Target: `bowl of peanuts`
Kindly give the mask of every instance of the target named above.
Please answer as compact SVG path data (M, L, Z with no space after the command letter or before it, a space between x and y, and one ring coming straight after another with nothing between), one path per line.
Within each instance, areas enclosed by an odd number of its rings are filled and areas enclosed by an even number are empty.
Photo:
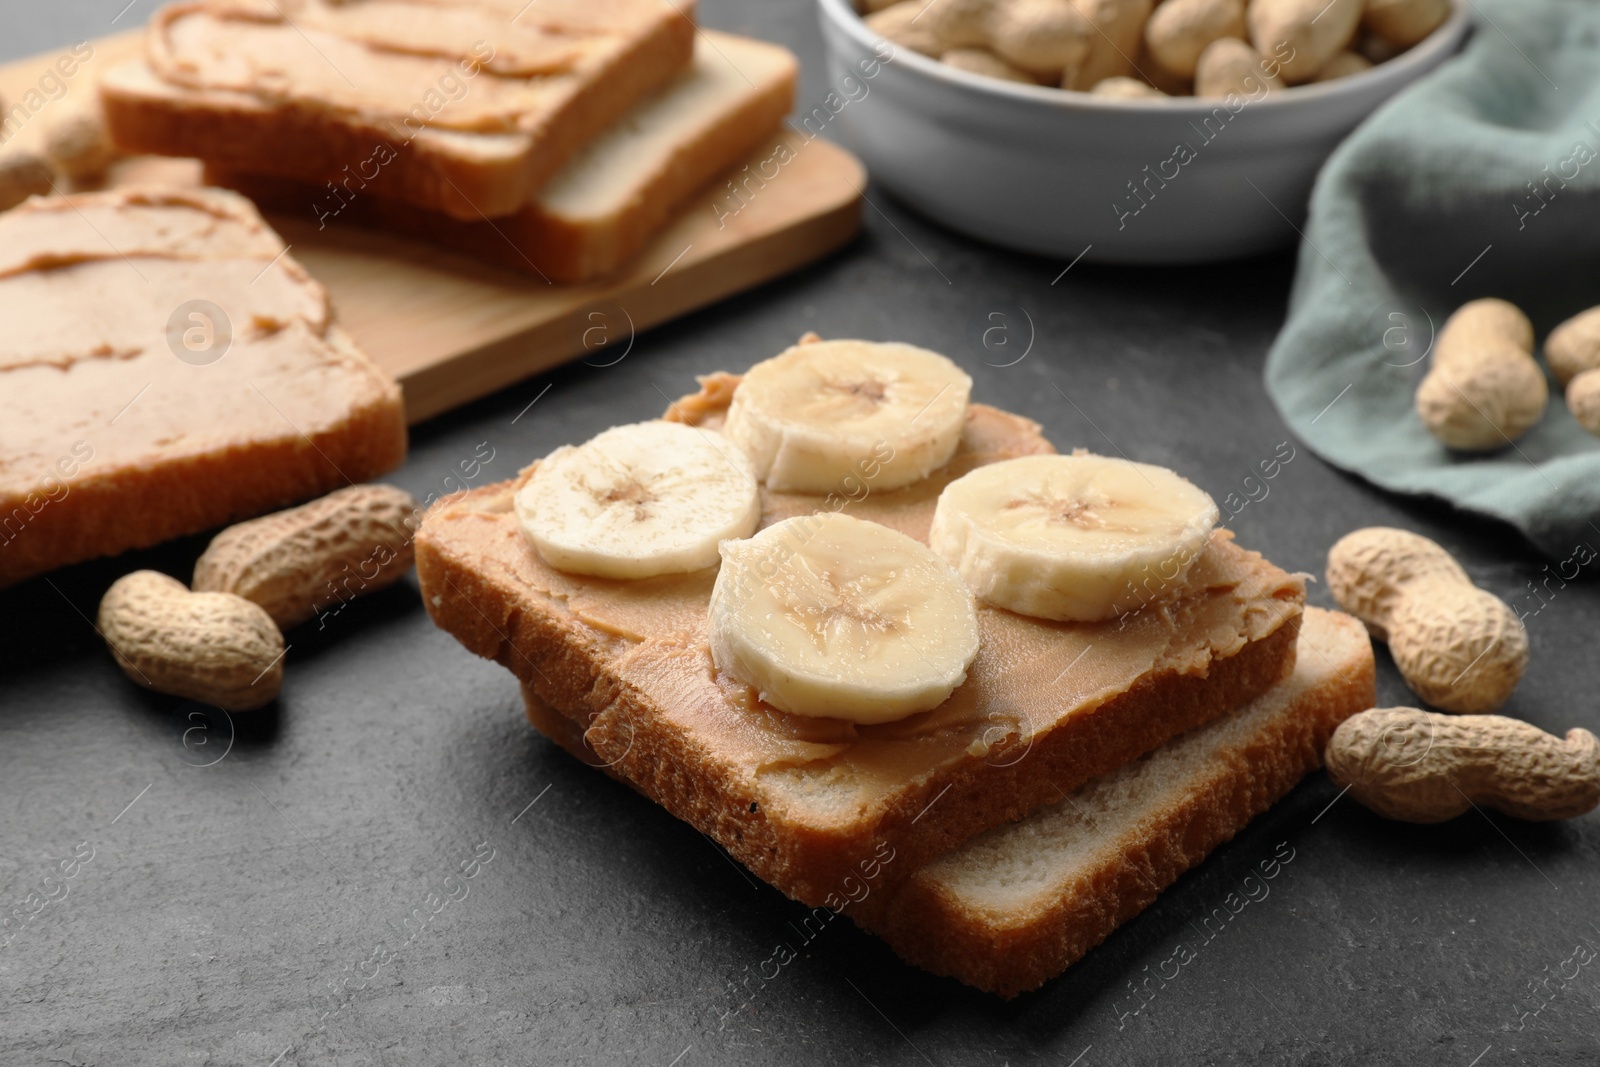
M797 122L811 132L835 125L868 165L874 180L914 208L960 232L1003 246L1047 256L1131 264L1216 262L1280 249L1296 241L1317 172L1338 143L1381 103L1455 54L1471 26L1464 2L1451 0L818 0L831 80L827 97Z

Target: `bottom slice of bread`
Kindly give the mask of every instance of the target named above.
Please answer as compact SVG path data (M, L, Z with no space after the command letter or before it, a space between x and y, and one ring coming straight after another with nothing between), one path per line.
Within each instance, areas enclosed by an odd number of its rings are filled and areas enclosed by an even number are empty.
M1303 616L1295 671L1267 692L1223 720L1189 732L1014 823L986 833L925 865L894 891L873 885L850 914L861 925L883 937L909 962L1007 998L1035 988L1061 972L1155 900L1159 894L1321 764L1321 754L1336 725L1375 702L1374 662L1367 631L1349 615L1308 607ZM586 741L582 728L522 687L529 722L575 757L620 779Z
M1362 624L1349 615L1308 607L1303 615L1296 668L1289 677L1227 718L1186 733L1115 771L1100 777L1020 821L986 833L922 867L887 900L868 898L851 915L914 964L1007 998L1035 988L1062 971L1148 906L1164 890L1320 766L1325 745L1339 722L1375 703L1375 672L1370 640Z

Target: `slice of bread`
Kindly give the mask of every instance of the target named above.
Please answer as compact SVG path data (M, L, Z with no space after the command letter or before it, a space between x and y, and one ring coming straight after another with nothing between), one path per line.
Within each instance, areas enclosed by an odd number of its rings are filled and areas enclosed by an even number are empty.
M514 214L595 134L672 80L691 60L694 39L693 0L539 0L534 4L471 0L433 6L408 0L283 0L263 7L201 3L170 4L151 19L144 58L114 67L102 76L100 88L108 129L119 149L129 152L206 158L236 171L279 175L339 187L347 198L357 186L465 220Z
M242 192L269 210L315 217L324 225L355 223L430 240L511 269L533 273L559 284L576 284L609 274L624 266L675 214L690 196L760 147L773 157L779 123L792 105L798 62L780 46L729 34L703 31L691 69L660 94L644 102L578 153L520 213L492 220L463 221L383 196L357 196L347 202L312 184L207 165L206 181Z
M816 905L837 903L841 884L884 842L902 858L884 876L894 880L979 832L1012 820L1183 732L1219 717L1267 689L1291 668L1303 597L1303 583L1217 533L1171 600L1118 623L1053 624L987 608L979 610L983 646L962 687L939 708L898 722L869 726L784 715L712 667L706 636L707 604L716 569L629 583L564 575L544 565L522 534L510 502L532 467L517 479L469 492L437 505L426 515L415 546L424 601L435 622L477 654L496 659L589 737L604 763L671 811L719 841L755 872L797 900ZM1053 450L1032 421L974 404L956 457L928 479L899 490L867 493L848 512L925 540L937 494L949 481L985 462ZM678 419L717 426L739 379L715 374L699 394L672 407ZM824 497L763 492L763 525L828 506Z
M246 199L223 191L125 188L100 193L32 200L0 217L0 320L8 324L0 355L0 587L63 565L202 531L376 476L401 464L406 452L406 427L400 388L333 323L326 292L299 265Z
M1035 988L1074 962L1154 901L1157 895L1289 791L1303 776L1321 765L1323 751L1337 724L1375 702L1374 662L1369 636L1360 621L1341 613L1306 607L1294 673L1231 716L1194 730L1081 787L1021 821L989 832L920 868L896 893L869 895L853 916L914 964L1007 997Z

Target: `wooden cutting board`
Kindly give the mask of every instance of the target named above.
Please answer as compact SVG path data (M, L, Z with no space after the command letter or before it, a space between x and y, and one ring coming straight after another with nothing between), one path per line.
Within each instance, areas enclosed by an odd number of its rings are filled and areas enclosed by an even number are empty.
M310 217L269 216L299 261L326 286L341 322L373 358L400 380L413 424L582 355L598 363L616 359L638 332L789 272L844 245L858 232L865 173L859 161L836 145L790 133L793 157L772 180L739 205L721 180L699 195L622 275L600 283L564 287L491 266L416 241L348 228L317 229ZM142 30L102 39L83 45L0 66L0 96L15 119L5 127L6 146L36 149L51 118L93 101L95 73L139 52ZM109 182L198 183L200 169L194 161L137 157L118 162Z

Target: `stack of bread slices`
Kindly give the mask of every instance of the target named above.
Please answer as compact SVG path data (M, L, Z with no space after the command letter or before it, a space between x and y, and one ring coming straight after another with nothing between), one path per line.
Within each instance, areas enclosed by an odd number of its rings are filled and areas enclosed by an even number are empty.
M326 225L364 225L415 236L560 284L584 282L619 270L684 208L689 196L755 152L772 153L793 97L797 63L781 46L695 28L693 0L272 0L193 0L163 7L150 22L143 56L106 72L100 88L110 136L121 151L200 158L210 182L242 191L264 206Z
M798 902L847 914L914 963L1006 997L1037 987L1072 963L1314 769L1335 726L1374 703L1373 657L1364 627L1350 616L1304 607L1303 581L1234 543L1209 496L1169 469L1080 451L1060 455L1032 421L969 400L971 380L946 357L912 346L808 337L742 375L714 374L655 421L614 428L536 461L515 479L440 502L424 517L416 557L425 603L437 624L520 679L530 722L573 755L630 785L719 842L741 863Z

